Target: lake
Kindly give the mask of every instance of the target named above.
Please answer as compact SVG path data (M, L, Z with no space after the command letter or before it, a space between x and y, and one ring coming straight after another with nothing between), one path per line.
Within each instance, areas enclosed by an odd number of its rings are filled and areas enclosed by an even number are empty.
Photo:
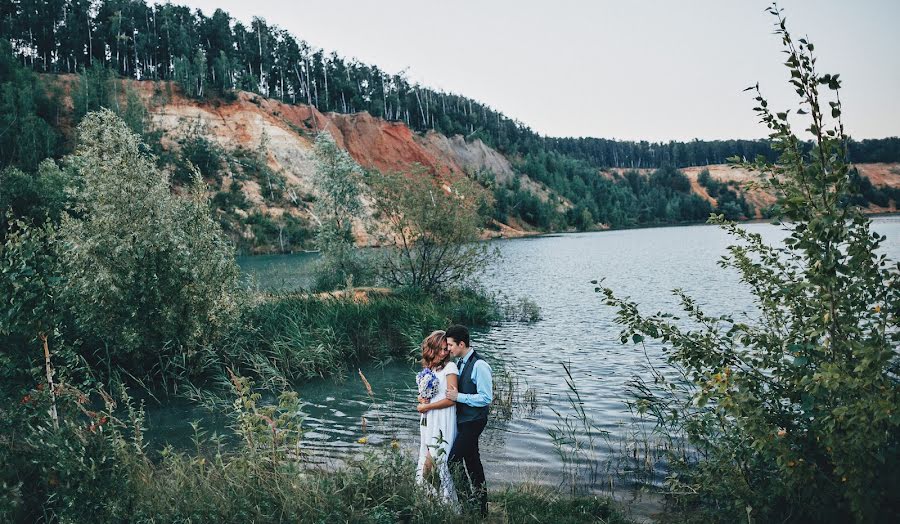
M678 311L671 289L680 288L696 299L708 314L729 313L752 321L756 310L751 296L736 274L717 265L732 238L715 225L592 232L494 241L503 259L481 278L485 287L512 297L528 297L540 306L543 319L535 323L504 322L473 334L473 347L488 358L500 382L513 385L513 405L494 414L482 439L482 454L489 483L502 483L526 480L560 485L565 470L550 435L565 414L572 414L563 363L569 367L587 413L610 437L598 440L595 456L602 469L594 487L609 486L612 471L632 468L634 464L619 460L625 455L634 456L633 443L642 441L646 426L633 418L625 404L627 382L635 375L647 376L645 356L639 345L621 344L614 310L604 305L591 280L605 279L603 284L639 303L643 312ZM304 448L313 460L328 463L363 449L358 440L365 435L370 446L395 440L414 457L418 444L418 416L414 408L415 368L411 363L371 363L362 369L376 395L371 400L355 370L340 378L314 381L298 387L304 410ZM292 290L307 284L314 254L243 258L239 264L259 289ZM900 260L900 216L876 217L873 229L888 236L883 248L891 259ZM743 226L774 243L785 236L780 227L754 222ZM165 427L185 426L185 413L173 408L153 415ZM648 357L656 366L664 366L659 346L648 345ZM642 482L659 483L659 463Z

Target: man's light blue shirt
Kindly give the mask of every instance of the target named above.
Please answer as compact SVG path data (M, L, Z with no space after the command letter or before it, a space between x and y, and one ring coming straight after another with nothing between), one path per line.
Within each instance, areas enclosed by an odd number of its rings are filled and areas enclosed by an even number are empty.
M474 363L471 377L476 386L477 392L471 394L459 393L457 401L473 407L483 407L489 405L492 401L493 392L492 389L492 371L489 364L482 358ZM462 362L459 367L461 375L474 351L470 349L467 355L463 357Z

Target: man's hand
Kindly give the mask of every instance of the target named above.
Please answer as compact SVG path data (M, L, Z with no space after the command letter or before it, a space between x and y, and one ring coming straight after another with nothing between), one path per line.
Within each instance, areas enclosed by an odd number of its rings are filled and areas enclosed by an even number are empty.
M446 397L447 398L455 402L457 401L459 392L457 388L450 386L448 386Z
M428 404L421 403L419 404L418 404L416 409L419 413L423 413L423 414L427 412L429 407Z

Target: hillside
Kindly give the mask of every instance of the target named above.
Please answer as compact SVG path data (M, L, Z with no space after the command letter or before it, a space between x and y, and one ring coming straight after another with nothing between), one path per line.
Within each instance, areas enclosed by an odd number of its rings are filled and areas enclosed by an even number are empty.
M477 138L468 141L459 135L448 137L436 131L414 132L404 122L383 120L364 112L349 114L323 112L304 104L290 104L244 91L236 92L232 100L186 98L176 83L124 80L124 88L138 93L147 111L150 130L155 131L164 152L176 158L186 157L186 149L205 147L220 161L207 180L214 207L227 231L243 252L282 252L313 247L311 241L317 222L311 204L316 198L313 144L318 131L326 131L365 169L409 172L420 166L446 183L463 176L470 176L496 195L498 188L518 187L516 195L528 195L562 215L574 209L570 200L522 172L528 169L521 157L507 157ZM690 183L690 191L715 209L720 203L700 181L700 173L707 171L712 179L745 200L753 211L742 218L759 218L775 197L759 190L744 190L743 184L756 178L754 174L722 164L681 168ZM513 237L571 227L558 224L541 224L525 215L506 214L496 218L485 236ZM900 189L900 163L858 164L859 171L875 185ZM594 176L622 187L626 172L636 172L649 181L654 169L592 169L596 171ZM372 244L362 223L356 225L355 232L360 245ZM75 75L55 75L50 81L68 84L79 81ZM872 212L896 211L896 200L888 206L869 205ZM619 225L593 221L586 229L607 228ZM706 210L695 219L702 220L710 211ZM509 206L515 208L522 202L513 200Z
M256 221L270 221L277 227L284 227L286 214L314 230L316 221L310 205L316 198L313 144L318 131L325 131L365 169L408 172L420 166L436 177L449 182L460 177L471 176L484 183L509 183L514 180L541 200L556 198L550 190L524 175L516 173L507 158L478 139L466 142L461 136L447 137L437 132L415 133L402 122L389 122L364 112L352 114L323 113L310 106L288 104L247 92L237 92L234 101L210 100L200 101L183 96L175 84L128 80L128 86L139 93L148 111L150 128L158 132L163 150L178 155L189 143L206 142L225 159L221 167L222 176L206 179L220 215L235 214L244 219L257 215L264 217ZM269 195L266 176L247 176L244 159L260 155L272 177L279 180L281 197ZM245 208L222 205L224 198L214 199L219 192L227 194L232 184L240 184L243 196L250 205ZM252 252L280 250L280 246L254 242L253 235L261 233L250 221L238 235L253 245ZM526 224L497 224L496 230L485 235L520 236L535 231ZM364 245L370 243L362 223L356 229L357 240Z
M734 155L772 157L769 142L722 140L662 144L540 137L522 124L455 95L408 91L402 110L360 110L408 84L392 82L381 85L388 91L356 93L347 100L361 99L369 105L338 104L334 100L301 104L293 92L279 91L275 97L233 87L199 90L209 78L198 72L197 86L183 79L137 80L97 61L77 74L36 72L41 63L20 61L10 43L0 38L0 130L0 206L37 219L59 211L66 198L56 180L41 180L40 165L46 158L60 159L72 150L74 126L90 111L109 107L140 135L171 177L174 191L182 191L198 169L207 185L212 206L220 224L241 253L289 252L312 248L319 221L313 210L317 197L313 142L320 131L328 132L366 170L413 172L447 184L466 176L480 183L485 219L484 236L517 236L542 232L652 226L703 222L714 211L736 221L766 216L775 198L758 190L746 190L745 184L755 176L714 161ZM889 138L849 143L851 158L878 161L859 163L858 193L853 202L874 212L896 211L900 195L900 139ZM340 57L317 58L328 67L321 74L322 88L339 80ZM354 232L359 245L373 244L362 221ZM363 222L378 227L369 200ZM306 94L317 85L310 77ZM416 123L413 109L426 120ZM372 88L361 80L356 89ZM696 165L699 158L713 165Z
M754 216L749 218L763 218L763 210L774 204L776 200L775 195L757 188L748 188L746 184L759 180L759 173L750 171L727 164L713 164L700 166L685 167L678 169L689 179L691 192L701 197L715 208L720 203L700 181L700 174L705 171L715 181L723 184L745 199L755 210ZM864 179L868 180L874 188L887 188L900 191L900 163L896 162L888 163L880 162L878 163L859 163L853 165ZM894 198L884 206L868 200L863 207L865 212L873 214L900 212L900 203ZM617 173L621 175L628 171L636 171L645 176L649 176L653 169L640 169L632 170L614 169L604 171L604 173Z

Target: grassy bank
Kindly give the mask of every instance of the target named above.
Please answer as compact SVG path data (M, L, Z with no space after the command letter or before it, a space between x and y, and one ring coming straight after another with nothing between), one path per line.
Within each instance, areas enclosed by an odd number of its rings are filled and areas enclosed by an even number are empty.
M481 292L469 289L453 289L438 295L408 292L396 293L385 290L374 290L337 294L312 295L306 294L259 295L244 307L241 317L223 344L210 358L232 368L257 377L264 383L291 383L340 373L363 362L374 359L398 359L411 362L418 358L418 348L423 338L432 331L458 322L473 327L487 326L508 314L497 300Z
M527 485L490 492L490 513L486 520L464 509L461 515L428 494L414 483L414 463L393 444L368 447L365 453L348 457L347 465L335 470L323 470L303 462L297 395L283 392L276 405L257 405L259 397L248 380L232 374L231 381L234 402L228 412L239 448L225 450L221 436L209 435L197 427L194 450L150 452L141 438L145 431L143 412L121 391L116 399L100 390L84 393L67 386L58 389L55 403L59 414L57 421L47 414L53 399L45 389L34 389L18 403L3 408L2 414L15 430L2 435L0 450L0 520L7 522L372 522L627 522L606 500L593 497L574 497ZM86 408L90 397L99 397L105 407L94 412Z

